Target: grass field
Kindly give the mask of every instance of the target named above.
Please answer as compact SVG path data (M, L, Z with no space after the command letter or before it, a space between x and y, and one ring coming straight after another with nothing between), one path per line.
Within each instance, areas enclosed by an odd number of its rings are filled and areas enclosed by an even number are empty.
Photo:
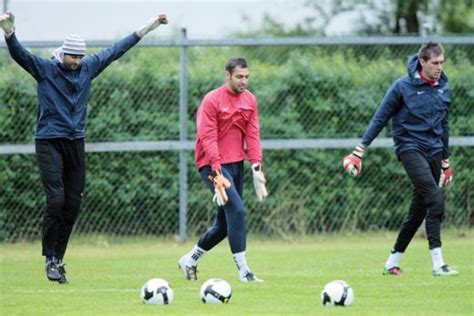
M193 244L159 240L121 240L107 241L103 238L86 241L72 240L67 257L69 285L61 285L47 281L45 277L39 243L27 244L1 245L0 315L289 315L474 315L474 232L469 231L462 234L451 232L444 234L444 256L447 262L459 270L459 277L434 278L431 274L431 260L425 239L418 237L411 244L401 263L405 273L403 277L382 276L381 271L395 236L392 232L366 235L335 236L327 235L290 242L249 238L248 245L249 266L266 282L262 284L245 284L238 281L236 270L226 241L204 256L200 262L197 282L186 281L177 267L177 261ZM321 306L319 294L325 283L334 279L344 279L354 288L355 300L352 307L328 307ZM170 281L176 297L170 306L143 305L139 293L144 281L154 277L160 277ZM223 277L233 286L233 297L228 305L207 305L200 302L199 291L201 283L212 277Z

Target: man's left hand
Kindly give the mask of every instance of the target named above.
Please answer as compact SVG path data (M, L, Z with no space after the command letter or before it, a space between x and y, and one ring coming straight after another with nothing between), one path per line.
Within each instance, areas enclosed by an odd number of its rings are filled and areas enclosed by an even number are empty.
M264 175L260 164L253 164L252 167L253 181L254 187L257 197L259 201L263 201L268 195L268 193L265 184L266 184L266 180Z
M143 25L137 32L137 33L141 38L147 34L148 32L152 31L162 24L168 24L168 20L166 15L165 14L161 14L152 18Z
M445 159L441 161L441 172L439 180L439 187L442 188L446 187L448 185L452 182L454 173L453 168L450 167L449 163L449 159Z

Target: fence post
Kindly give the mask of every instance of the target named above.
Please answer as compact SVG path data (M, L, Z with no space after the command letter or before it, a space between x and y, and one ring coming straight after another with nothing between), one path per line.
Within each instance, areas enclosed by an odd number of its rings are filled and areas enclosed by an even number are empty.
M187 142L187 41L186 43L187 35L187 30L183 26L182 31L182 37L183 43L180 47L180 64L179 87L179 136L180 142ZM179 230L180 240L183 242L187 240L187 160L186 158L187 154L186 149L181 149L179 152Z

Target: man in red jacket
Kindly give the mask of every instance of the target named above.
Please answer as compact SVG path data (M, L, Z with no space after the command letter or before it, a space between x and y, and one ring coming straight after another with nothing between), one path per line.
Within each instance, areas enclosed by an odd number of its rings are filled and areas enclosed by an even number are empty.
M250 72L246 60L242 58L231 58L228 62L225 69L225 84L209 93L205 96L197 113L197 131L195 149L195 162L204 182L214 194L213 200L217 205L217 214L213 224L200 238L196 246L179 260L179 266L188 280L197 280L196 269L198 259L228 236L230 248L239 272L240 282L262 282L248 267L246 257L246 236L245 213L242 197L244 180L244 160L248 158L252 166L253 183L258 199L262 202L267 195L264 176L261 168L262 158L262 152L257 104L256 98L247 88Z

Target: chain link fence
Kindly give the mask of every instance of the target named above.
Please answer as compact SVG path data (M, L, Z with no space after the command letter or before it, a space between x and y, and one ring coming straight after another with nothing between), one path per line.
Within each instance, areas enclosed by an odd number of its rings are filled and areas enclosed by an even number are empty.
M87 125L87 178L82 210L75 227L75 235L87 234L168 236L177 234L182 239L202 233L212 222L215 212L211 194L202 183L194 166L192 149L195 132L195 115L204 93L223 84L224 66L229 57L242 56L248 60L251 70L250 89L258 97L264 152L264 166L270 195L265 203L258 203L253 192L249 167L244 194L249 232L254 234L290 238L294 235L308 235L324 232L382 230L397 230L410 204L411 186L391 148L390 127L386 128L370 148L360 177L355 179L342 172L342 159L357 143L387 89L395 79L405 74L407 57L417 51L423 38L308 38L213 40L144 41L112 65L93 82ZM3 42L0 48L0 218L0 241L32 240L40 237L44 198L35 161L33 146L36 114L36 82L10 59ZM450 114L451 134L451 160L456 173L454 183L446 189L446 226L472 227L472 209L474 150L474 85L470 77L474 71L474 41L472 37L439 38L444 45L447 58L445 68L454 97ZM48 58L56 43L24 43L35 53ZM109 42L89 43L92 52L108 46Z

